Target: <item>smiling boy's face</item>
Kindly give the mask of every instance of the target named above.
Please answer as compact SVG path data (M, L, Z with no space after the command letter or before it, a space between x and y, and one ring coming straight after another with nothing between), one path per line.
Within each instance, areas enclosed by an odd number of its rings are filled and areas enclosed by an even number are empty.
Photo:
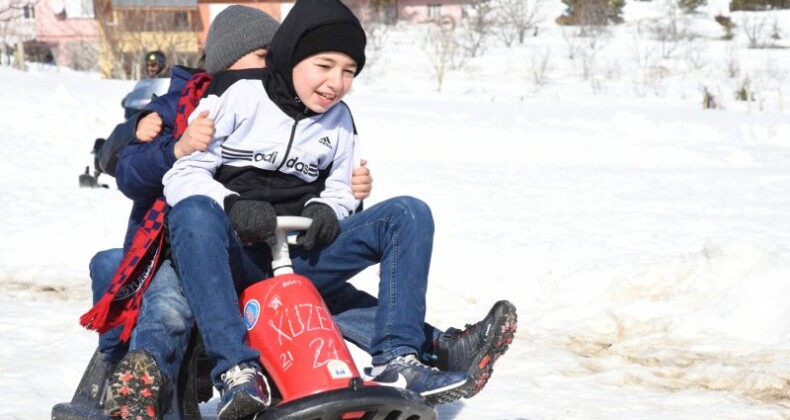
M292 76L295 90L301 102L312 111L318 113L323 113L342 100L345 95L350 91L358 65L352 58L345 54L337 52L323 52L307 57L294 66Z

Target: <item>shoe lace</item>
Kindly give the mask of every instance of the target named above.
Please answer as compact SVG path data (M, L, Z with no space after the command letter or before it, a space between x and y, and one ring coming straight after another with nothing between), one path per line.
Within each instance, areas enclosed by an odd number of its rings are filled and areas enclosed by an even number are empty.
M226 389L228 389L250 382L254 381L258 371L254 366L237 365L230 369L225 373L221 375L221 378L226 385Z
M437 368L428 366L423 363L418 359L417 359L416 355L410 354L405 356L400 356L398 359L402 360L405 363L413 366L419 369L434 371L439 371Z

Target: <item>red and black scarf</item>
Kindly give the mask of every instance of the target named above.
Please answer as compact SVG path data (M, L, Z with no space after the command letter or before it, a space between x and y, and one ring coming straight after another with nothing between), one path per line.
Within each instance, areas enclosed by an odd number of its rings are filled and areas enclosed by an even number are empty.
M112 328L122 325L124 326L120 339L125 342L130 338L138 317L143 294L159 266L165 242L165 216L168 209L164 197L159 197L148 211L136 232L129 249L125 254L105 294L91 309L80 317L80 324L89 329L103 333ZM206 73L198 73L193 76L182 90L177 107L173 133L174 138L179 138L186 129L188 117L196 107L200 99L212 80L212 76Z

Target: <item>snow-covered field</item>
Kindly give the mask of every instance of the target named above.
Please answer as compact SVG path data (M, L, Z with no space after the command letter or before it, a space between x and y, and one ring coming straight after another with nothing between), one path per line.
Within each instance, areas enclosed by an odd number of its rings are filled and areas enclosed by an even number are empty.
M460 71L449 71L440 93L414 33L392 32L386 47L364 70L348 100L362 135L363 151L376 180L370 203L402 193L421 197L433 207L437 228L429 294L429 321L443 328L479 320L497 299L510 298L519 308L519 331L510 351L501 359L487 388L473 399L438 407L441 419L777 419L790 417L790 122L781 92L788 89L789 54L783 49L748 50L741 36L730 42L718 40L720 29L710 25L716 1L690 22L704 36L695 42L704 54L703 67L694 70L686 54L656 61L667 73L639 65L637 43L649 51L650 42L632 37L638 22L662 15L659 1L627 3L626 24L613 29L590 67L565 56L570 42L561 29L547 21L527 44L509 49L495 45ZM95 346L96 335L80 328L76 318L90 306L88 261L96 251L121 245L130 203L107 176L101 178L111 189L78 189L77 177L91 161L92 140L107 135L123 116L119 102L133 83L51 68L19 72L3 66L0 70L0 126L3 153L0 162L0 334L0 419L45 419L53 405L70 399ZM548 51L552 62L545 86L534 83L532 59ZM762 96L750 103L735 100L734 93L748 74ZM717 94L723 109L702 110L702 85ZM373 287L377 278L372 270L354 280L363 288ZM736 57L740 76L730 78L725 70ZM785 36L790 36L787 14L777 14ZM596 70L587 79L583 68Z

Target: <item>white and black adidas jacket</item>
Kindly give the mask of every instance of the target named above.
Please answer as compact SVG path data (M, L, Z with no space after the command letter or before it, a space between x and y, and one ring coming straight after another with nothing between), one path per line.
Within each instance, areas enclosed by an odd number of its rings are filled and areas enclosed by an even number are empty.
M351 112L342 101L323 114L314 114L295 119L285 114L268 96L261 81L260 71L220 71L189 119L190 123L202 110L209 110L209 117L214 120L216 130L214 140L206 152L197 152L179 159L163 178L164 191L168 204L173 206L185 198L196 195L209 196L222 206L227 195L239 194L240 198L269 201L280 215L298 215L305 205L315 202L325 203L334 209L341 220L351 214L358 204L353 195L350 184L354 161L355 133Z

